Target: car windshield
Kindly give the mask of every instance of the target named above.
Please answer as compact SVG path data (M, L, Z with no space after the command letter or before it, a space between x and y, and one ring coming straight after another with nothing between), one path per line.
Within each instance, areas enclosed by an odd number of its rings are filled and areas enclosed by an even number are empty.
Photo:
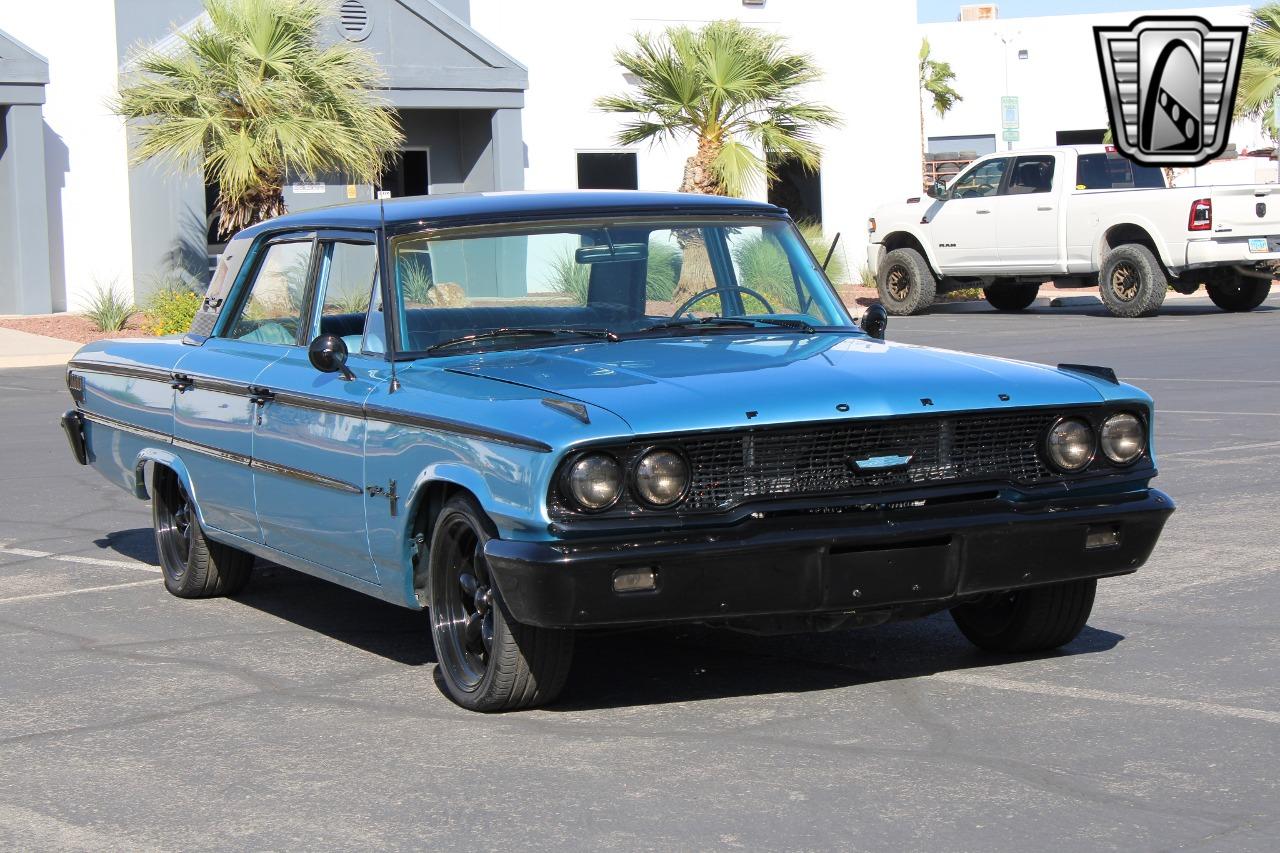
M403 235L391 241L399 333L397 352L410 356L455 354L478 348L544 346L590 339L605 341L677 333L692 327L709 334L805 334L822 327L857 332L844 307L794 226L786 220L736 217L721 219L652 218L458 229Z

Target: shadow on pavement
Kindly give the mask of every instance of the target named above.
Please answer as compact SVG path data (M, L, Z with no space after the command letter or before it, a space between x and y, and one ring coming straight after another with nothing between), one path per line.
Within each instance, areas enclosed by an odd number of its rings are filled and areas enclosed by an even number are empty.
M155 566L159 564L154 532L151 527L112 532L93 541L99 549L109 550L122 557Z

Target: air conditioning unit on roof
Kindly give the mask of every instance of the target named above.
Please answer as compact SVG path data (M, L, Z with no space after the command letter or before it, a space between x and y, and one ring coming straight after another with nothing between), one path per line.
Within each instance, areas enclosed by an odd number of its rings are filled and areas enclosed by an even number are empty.
M998 18L998 6L995 4L973 4L960 6L960 21L968 21L994 20Z

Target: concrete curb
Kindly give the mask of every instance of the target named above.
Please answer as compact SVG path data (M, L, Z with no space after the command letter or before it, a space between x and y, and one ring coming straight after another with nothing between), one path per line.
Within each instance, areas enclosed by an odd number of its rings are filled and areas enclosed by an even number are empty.
M13 329L0 327L0 369L60 365L64 364L83 346L79 343L28 333Z

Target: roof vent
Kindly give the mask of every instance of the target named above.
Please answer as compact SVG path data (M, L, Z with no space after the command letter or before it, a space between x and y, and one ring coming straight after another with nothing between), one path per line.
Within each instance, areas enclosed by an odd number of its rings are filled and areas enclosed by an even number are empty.
M345 0L340 4L338 13L339 19L338 24L343 37L350 41L361 41L368 37L371 29L371 23L368 11L364 3L359 0Z

